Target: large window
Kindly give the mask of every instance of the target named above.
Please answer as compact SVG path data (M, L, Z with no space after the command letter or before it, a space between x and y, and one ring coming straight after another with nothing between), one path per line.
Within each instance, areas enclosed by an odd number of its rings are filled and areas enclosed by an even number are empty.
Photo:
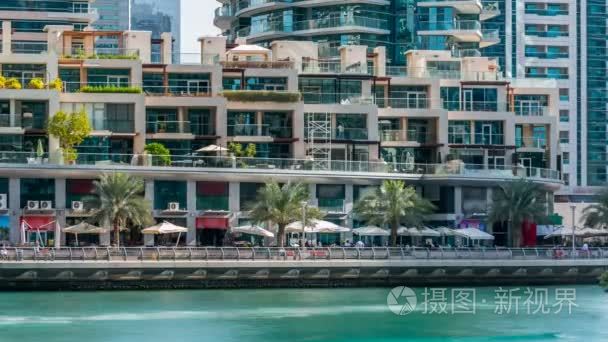
M20 186L21 198L20 202L21 208L25 208L28 201L52 201L52 207L55 207L55 179L34 178L36 179L25 178L20 179Z
M154 182L154 209L161 210L165 210L169 208L169 203L175 202L179 204L180 209L187 209L187 182L183 181L158 181L158 180Z
M196 210L214 210L229 211L229 183L225 182L196 182L196 194L197 198L196 205Z

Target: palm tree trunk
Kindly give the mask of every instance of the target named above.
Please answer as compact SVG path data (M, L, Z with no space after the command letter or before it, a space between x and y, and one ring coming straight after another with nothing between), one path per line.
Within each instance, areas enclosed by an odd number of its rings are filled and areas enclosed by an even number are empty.
M120 229L119 222L116 220L115 220L113 225L114 235L115 245L117 248L120 247Z
M397 245L397 232L399 225L398 221L394 221L391 226L391 246L394 247Z
M283 225L278 225L277 238L277 247L282 247L284 246L285 232L285 226Z
M513 221L512 226L513 247L521 247L522 237L522 223L514 222Z

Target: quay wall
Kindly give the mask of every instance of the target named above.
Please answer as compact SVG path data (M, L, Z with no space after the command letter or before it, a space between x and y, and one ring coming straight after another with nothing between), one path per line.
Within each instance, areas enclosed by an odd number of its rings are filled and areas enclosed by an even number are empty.
M608 270L608 259L540 260L465 260L259 260L159 261L9 261L0 263L0 290L22 291L43 290L100 290L240 288L315 287L367 287L376 286L385 287L401 285L412 286L441 286L540 285L597 284L599 275Z

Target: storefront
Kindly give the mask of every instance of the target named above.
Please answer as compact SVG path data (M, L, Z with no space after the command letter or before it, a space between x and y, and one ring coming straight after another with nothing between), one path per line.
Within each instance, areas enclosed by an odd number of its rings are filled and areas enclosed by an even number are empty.
M55 238L55 230L56 228L54 216L47 216L41 215L37 216L31 215L33 216L23 216L21 219L21 223L20 227L25 230L25 236L27 243L34 244L37 242L41 246L51 247L54 246Z
M226 233L229 228L229 215L224 213L219 214L206 214L196 219L197 239L197 244L204 246L222 246Z

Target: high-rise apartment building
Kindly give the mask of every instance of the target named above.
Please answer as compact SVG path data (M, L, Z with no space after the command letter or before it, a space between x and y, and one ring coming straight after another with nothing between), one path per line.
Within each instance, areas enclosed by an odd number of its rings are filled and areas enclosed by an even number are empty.
M480 56L495 57L505 76L533 81L554 80L559 90L559 137L565 185L561 194L592 194L594 187L606 185L608 170L608 123L606 103L608 90L606 57L606 23L608 19L606 1L586 0L570 1L560 0L538 1L471 0L443 1L390 0L344 1L339 4L333 1L306 2L292 1L249 0L240 1L220 0L223 6L217 9L215 23L230 40L242 38L249 42L268 46L272 41L289 39L314 41L323 45L322 54L328 58L337 57L337 47L344 45L386 46L388 65L406 65L406 51L417 49L450 51L453 56ZM543 104L543 99L530 99L530 103Z

